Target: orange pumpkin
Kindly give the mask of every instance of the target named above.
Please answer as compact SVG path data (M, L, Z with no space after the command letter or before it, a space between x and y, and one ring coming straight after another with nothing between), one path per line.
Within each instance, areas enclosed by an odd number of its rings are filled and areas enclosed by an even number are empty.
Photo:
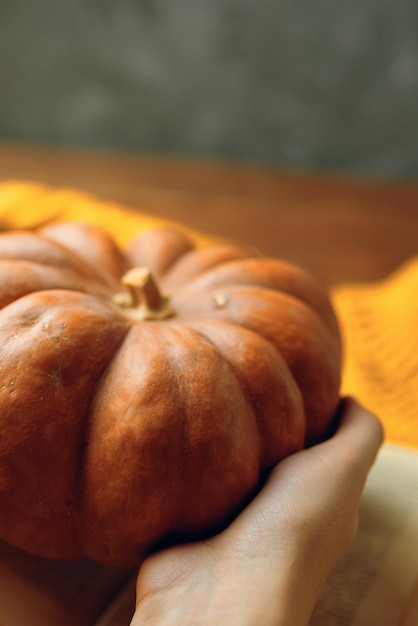
M251 497L270 468L285 456L328 436L339 400L341 349L337 322L325 291L308 273L281 261L261 258L233 244L218 244L196 249L181 231L160 227L140 233L123 252L105 231L82 223L62 223L31 232L18 231L0 234L0 537L25 550L45 557L70 559L88 557L103 563L137 565L149 549L163 542L204 536L224 526Z

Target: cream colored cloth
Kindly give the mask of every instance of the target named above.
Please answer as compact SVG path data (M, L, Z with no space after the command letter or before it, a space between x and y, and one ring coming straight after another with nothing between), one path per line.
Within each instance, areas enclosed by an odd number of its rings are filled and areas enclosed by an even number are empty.
M342 285L335 288L331 295L341 326L345 349L342 392L354 396L382 419L385 427L387 440L418 447L418 256L382 282L364 284ZM153 226L163 221L116 204L99 200L87 194L71 189L56 189L33 183L10 181L0 185L0 229L21 228L32 228L45 222L81 219L108 229L119 244L124 245L141 229ZM206 243L209 238L185 228L198 245Z

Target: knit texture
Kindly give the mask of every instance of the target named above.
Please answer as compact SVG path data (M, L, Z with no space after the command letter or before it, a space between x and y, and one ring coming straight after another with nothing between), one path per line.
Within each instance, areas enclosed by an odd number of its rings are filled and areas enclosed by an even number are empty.
M80 220L102 227L111 233L116 242L122 246L126 245L139 231L159 225L171 223L167 220L159 219L142 212L125 207L113 202L101 200L87 193L70 188L54 188L36 183L16 181L8 181L0 184L0 231L15 229L34 229L42 225L65 221ZM176 223L176 227L186 232L196 245L202 245L211 241L209 237Z
M383 423L388 441L418 447L418 256L408 262L385 280L377 283L342 285L332 289L331 297L339 319L344 343L344 359L342 393L353 395L364 405L379 416ZM33 228L44 223L72 220L83 220L106 228L120 245L124 245L140 230L167 222L113 203L105 202L73 189L55 189L34 183L11 181L0 184L0 231L15 228ZM204 245L212 240L202 234L182 227L198 245Z
M418 446L418 255L406 263L382 282L338 286L332 293L333 304L339 318L344 344L343 393L353 395L366 406L380 417L384 424L387 441Z

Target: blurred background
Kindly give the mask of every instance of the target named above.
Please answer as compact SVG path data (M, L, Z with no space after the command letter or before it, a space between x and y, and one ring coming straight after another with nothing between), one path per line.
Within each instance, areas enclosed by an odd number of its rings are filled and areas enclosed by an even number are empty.
M129 151L155 155L163 154L265 164L301 170L343 172L364 176L410 179L418 175L418 3L414 0L256 0L35 0L0 0L0 140Z

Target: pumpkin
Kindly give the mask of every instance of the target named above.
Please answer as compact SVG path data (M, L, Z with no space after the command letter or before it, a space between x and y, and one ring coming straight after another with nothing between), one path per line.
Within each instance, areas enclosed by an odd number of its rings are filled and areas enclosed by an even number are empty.
M339 401L341 346L336 318L324 288L309 273L277 259L267 259L232 243L219 243L196 249L183 231L162 226L140 232L123 251L108 233L98 227L75 221L43 227L34 232L14 231L0 234L0 538L20 548L46 558L75 559L87 557L99 562L125 566L138 565L149 550L166 542L207 536L225 526L250 499L272 466L288 455L329 436Z

